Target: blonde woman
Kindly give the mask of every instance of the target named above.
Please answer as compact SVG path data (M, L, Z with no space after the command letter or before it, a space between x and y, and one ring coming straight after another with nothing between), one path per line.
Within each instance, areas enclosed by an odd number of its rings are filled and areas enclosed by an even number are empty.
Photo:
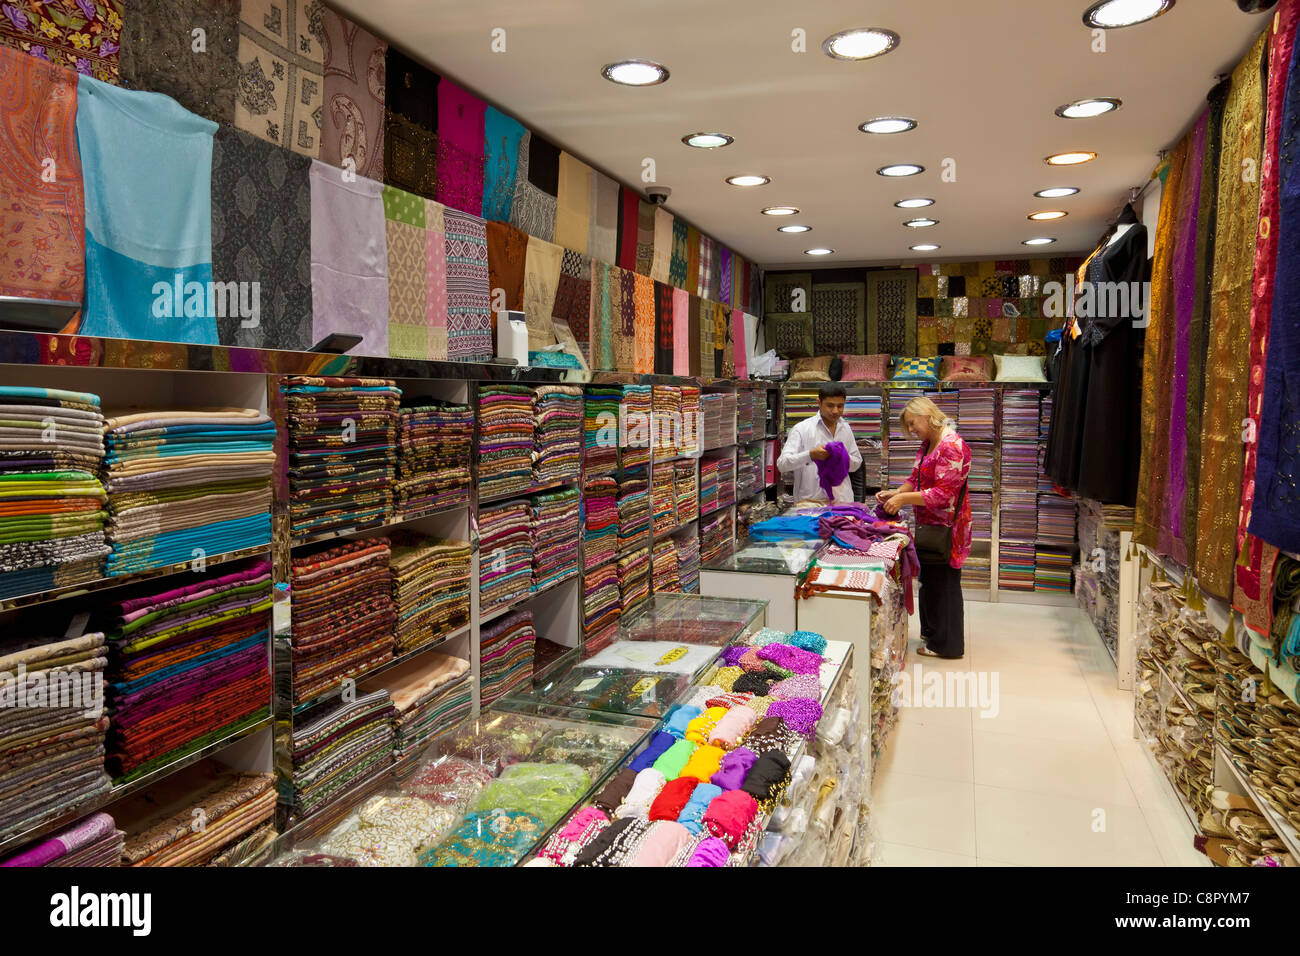
M876 497L889 514L897 514L904 506L914 506L917 525L916 541L921 561L920 620L923 645L917 652L926 657L957 659L964 657L964 612L961 585L961 568L970 550L972 522L966 486L971 464L970 449L943 413L929 398L917 397L908 402L899 418L904 428L923 443L912 476L897 489L880 491Z

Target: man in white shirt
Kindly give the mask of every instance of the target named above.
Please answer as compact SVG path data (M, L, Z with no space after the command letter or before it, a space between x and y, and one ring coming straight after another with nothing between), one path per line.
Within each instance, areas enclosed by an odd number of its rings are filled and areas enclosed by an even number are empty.
M819 413L792 428L777 463L778 470L784 474L793 473L795 501L808 499L826 501L826 496L819 483L816 462L826 460L830 454L824 449L827 442L836 441L842 443L849 455L849 474L855 472L862 464L862 457L850 428L842 419L845 407L845 389L840 384L828 383L819 389ZM853 501L851 480L847 477L833 489L833 503L848 503Z

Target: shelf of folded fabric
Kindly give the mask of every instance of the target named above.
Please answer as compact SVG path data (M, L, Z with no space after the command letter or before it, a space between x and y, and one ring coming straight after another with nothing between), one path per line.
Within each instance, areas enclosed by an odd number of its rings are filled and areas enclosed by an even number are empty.
M496 606L481 610L479 616L479 625L481 626L527 603L538 596L548 593L582 576L576 565L572 570L566 573L561 577L541 587Z
M377 532L383 532L432 517L448 514L467 508L470 502L467 500L422 512L420 514L383 521L327 530L299 536L293 536L290 541L290 547L295 548L357 535L373 536ZM208 563L213 563L209 558Z
M266 709L253 715L254 719L226 735L126 783L117 785L85 802L39 824L0 840L0 856L33 840L49 834L126 797L143 791L159 781L182 769L192 765L229 747L271 726L270 705Z
M580 475L575 475L564 479L523 488L513 491L500 493L489 496L480 496L477 504L497 503L514 498L525 497L540 493L564 488L580 483L582 479Z
M1214 748L1218 760L1224 764L1241 788L1243 793L1253 801L1261 814L1286 845L1293 858L1300 859L1300 834L1287 818L1278 813L1274 807L1258 793L1248 776L1235 762L1228 751L1216 741Z
M698 520L698 517L691 518L675 527L659 532L654 535L654 540L657 542L670 537L688 528Z

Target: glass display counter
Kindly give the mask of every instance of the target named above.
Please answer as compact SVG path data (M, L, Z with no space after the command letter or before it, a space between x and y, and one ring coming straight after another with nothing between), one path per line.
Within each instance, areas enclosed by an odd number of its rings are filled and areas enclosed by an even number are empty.
M768 602L768 625L783 631L792 632L798 629L795 587L798 580L822 546L822 542L793 539L784 541L749 540L740 542L732 555L703 564L700 570L700 591L703 596L745 599L760 599Z

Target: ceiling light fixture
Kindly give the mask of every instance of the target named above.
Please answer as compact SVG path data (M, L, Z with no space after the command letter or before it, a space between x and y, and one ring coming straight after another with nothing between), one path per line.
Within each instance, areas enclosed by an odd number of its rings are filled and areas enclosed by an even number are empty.
M770 182L770 178L765 176L753 175L746 174L729 177L724 181L731 185L741 187L752 187L764 185Z
M1118 98L1106 97L1085 99L1072 102L1057 108L1054 113L1060 117L1074 119L1096 117L1119 109L1122 105L1122 101Z
M1068 215L1067 212L1059 210L1053 210L1049 211L1044 211L1031 214L1026 218L1032 221L1050 221L1062 219Z
M928 252L937 250L942 247L940 245L931 243L912 245L910 249L917 252Z
M1131 26L1148 21L1165 13L1174 6L1175 0L1102 0L1091 5L1083 14L1083 23L1089 27L1105 29L1116 29Z
M798 214L800 210L792 206L771 206L761 210L762 215L775 216L786 216Z
M859 128L863 133L878 134L895 134L912 130L918 125L916 120L906 117L879 117L860 124Z
M729 145L734 142L734 138L728 135L714 132L699 132L682 137L682 142L691 147L703 149L713 149Z
M1053 243L1057 240L1055 238L1039 237L1023 241L1022 244L1029 246L1039 246Z
M886 29L870 27L842 31L832 35L823 42L822 49L827 56L841 60L865 60L890 52L898 46L900 39L899 34Z
M1038 198L1046 198L1051 199L1068 197L1079 193L1079 188L1075 187L1052 187L1035 192L1034 196Z
M1097 153L1090 151L1073 151L1051 155L1045 158L1045 162L1050 165L1059 166L1077 165L1089 162L1097 158Z
M804 233L811 231L812 227L800 224L789 224L778 227L777 231L783 233Z
M903 177L916 175L924 171L924 167L916 164L895 164L882 167L877 170L878 175L892 177Z
M631 59L607 64L601 70L602 76L617 84L631 86L647 86L661 84L669 78L669 71L662 65L652 61L640 59Z
M898 208L909 209L927 207L934 204L935 200L928 198L913 198L899 201L893 204Z
M939 221L929 218L918 218L906 221L905 220L904 225L911 228L922 228L937 225Z
M816 248L804 250L804 254L812 256L824 256L832 254L834 250L829 248L820 247Z

